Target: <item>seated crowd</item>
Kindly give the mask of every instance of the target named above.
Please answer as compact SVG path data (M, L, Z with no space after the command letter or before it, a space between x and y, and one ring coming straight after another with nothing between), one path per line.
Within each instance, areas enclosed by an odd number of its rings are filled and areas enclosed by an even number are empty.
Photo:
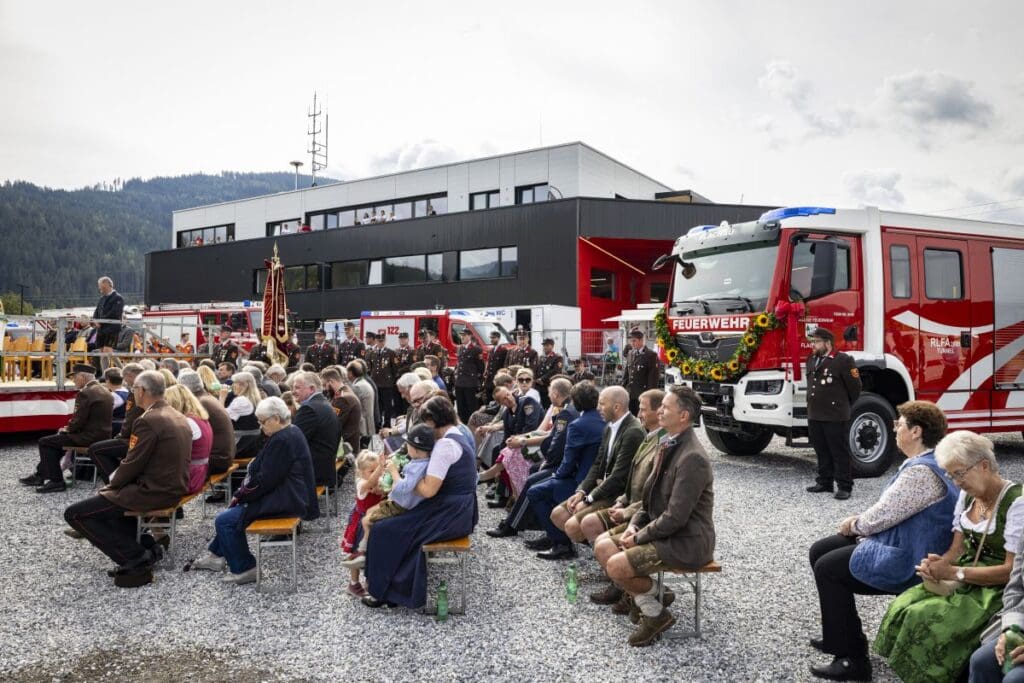
M248 464L227 506L215 519L213 540L191 568L226 573L224 581L239 584L255 581L255 562L244 533L251 520L288 515L313 520L320 515L316 486L335 488L351 463L356 473L355 500L341 539L349 591L369 606L423 606L427 590L422 545L469 535L478 523L477 486L491 483L490 506L508 513L489 536L509 539L530 528L544 532L525 546L551 562L578 557L580 543L590 546L609 583L589 598L637 624L628 644L646 647L676 622L669 608L676 596L653 579L662 571L698 570L714 560L713 470L695 431L701 411L700 395L683 385L643 392L636 416L630 412L628 392L559 374L549 379L542 403L530 369L512 365L494 375L492 401L462 423L433 366L418 363L394 382L407 413L387 426L382 423L379 391L359 358L343 366L284 368L252 361L239 370L231 364L141 361L98 375L90 365L74 365L72 377L79 392L69 427L39 440L39 465L23 482L43 494L65 489L65 448L86 447L104 485L96 495L67 507L68 535L87 539L118 565L108 572L121 587L149 583L164 540L145 534L137 540L134 513L175 507L182 497L203 492L209 476L227 471L234 460ZM943 412L933 402L911 401L898 406L895 443L906 458L874 504L810 547L810 562L820 601L821 635L808 643L833 661L812 667L813 676L836 680L870 680L869 643L857 613L854 595L894 595L872 646L904 681L1024 680L1024 666L1002 675L1006 658L1024 664L1024 646L1007 647L1007 633L1024 630L1024 505L1021 485L1001 478L991 440L968 431L949 433Z

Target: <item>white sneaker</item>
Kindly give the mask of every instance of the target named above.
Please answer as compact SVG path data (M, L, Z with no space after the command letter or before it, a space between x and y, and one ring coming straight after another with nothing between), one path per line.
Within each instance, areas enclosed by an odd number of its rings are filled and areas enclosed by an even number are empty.
M191 565L191 569L196 570L206 570L218 572L224 571L226 567L226 560L207 551L206 554L193 561Z
M361 569L365 567L366 559L365 554L358 554L360 555L343 560L340 564L347 569Z
M257 568L253 566L253 568L239 574L229 573L222 579L222 582L238 585L241 585L255 582L257 578Z

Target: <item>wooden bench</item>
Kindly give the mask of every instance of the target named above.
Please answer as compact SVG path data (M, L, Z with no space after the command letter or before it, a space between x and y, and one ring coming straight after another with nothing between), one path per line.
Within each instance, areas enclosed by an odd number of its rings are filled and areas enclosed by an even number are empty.
M680 632L681 637L702 637L701 626L701 617L703 597L702 575L708 573L721 573L721 565L714 560L698 570L671 570L658 572L657 579L659 586L658 599L662 600L664 596L666 573L689 585L694 594L694 630Z
M224 491L226 502L230 505L231 493L231 475L238 469L239 465L233 462L225 472L214 474L208 478L205 487L204 492L212 493L216 491ZM202 506L202 518L206 519L206 497L204 494Z
M176 541L176 526L178 510L202 493L198 492L191 494L187 494L180 499L177 504L161 509L142 511L125 511L125 517L135 517L137 521L136 541L140 542L143 532L161 531L165 532L169 539L167 556L165 560L169 562L169 566L173 567L175 563Z
M257 569L257 576L256 587L258 592L279 592L277 591L263 591L262 586L263 562L262 551L264 547L291 546L292 556L291 579L291 587L286 592L294 593L297 589L297 568L296 535L300 520L298 516L281 518L261 519L251 522L246 529L247 533L257 535L256 549ZM272 537L281 535L290 536L285 540L272 540Z
M422 546L428 569L428 587L429 585L429 568L431 564L438 565L448 565L457 564L459 568L459 604L458 608L449 607L449 614L465 614L466 594L468 584L466 580L466 559L472 548L470 537L466 536L460 538L426 544ZM432 608L427 603L421 611L426 614L437 614L436 601Z

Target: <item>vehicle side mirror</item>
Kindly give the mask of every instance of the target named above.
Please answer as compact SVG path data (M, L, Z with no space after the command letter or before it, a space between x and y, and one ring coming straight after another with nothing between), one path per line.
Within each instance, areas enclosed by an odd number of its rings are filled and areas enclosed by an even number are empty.
M810 291L808 298L814 298L828 294L834 290L837 262L837 244L832 241L824 240L814 243L814 250L813 267Z

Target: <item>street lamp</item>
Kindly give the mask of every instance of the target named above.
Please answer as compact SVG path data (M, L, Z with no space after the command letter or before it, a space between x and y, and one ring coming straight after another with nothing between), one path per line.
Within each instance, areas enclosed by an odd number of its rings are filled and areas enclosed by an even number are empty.
M299 189L298 188L299 168L303 165L303 161L294 160L288 163L295 168L295 190Z
M20 292L19 315L24 315L24 292L27 286L22 284L15 285L20 288Z

